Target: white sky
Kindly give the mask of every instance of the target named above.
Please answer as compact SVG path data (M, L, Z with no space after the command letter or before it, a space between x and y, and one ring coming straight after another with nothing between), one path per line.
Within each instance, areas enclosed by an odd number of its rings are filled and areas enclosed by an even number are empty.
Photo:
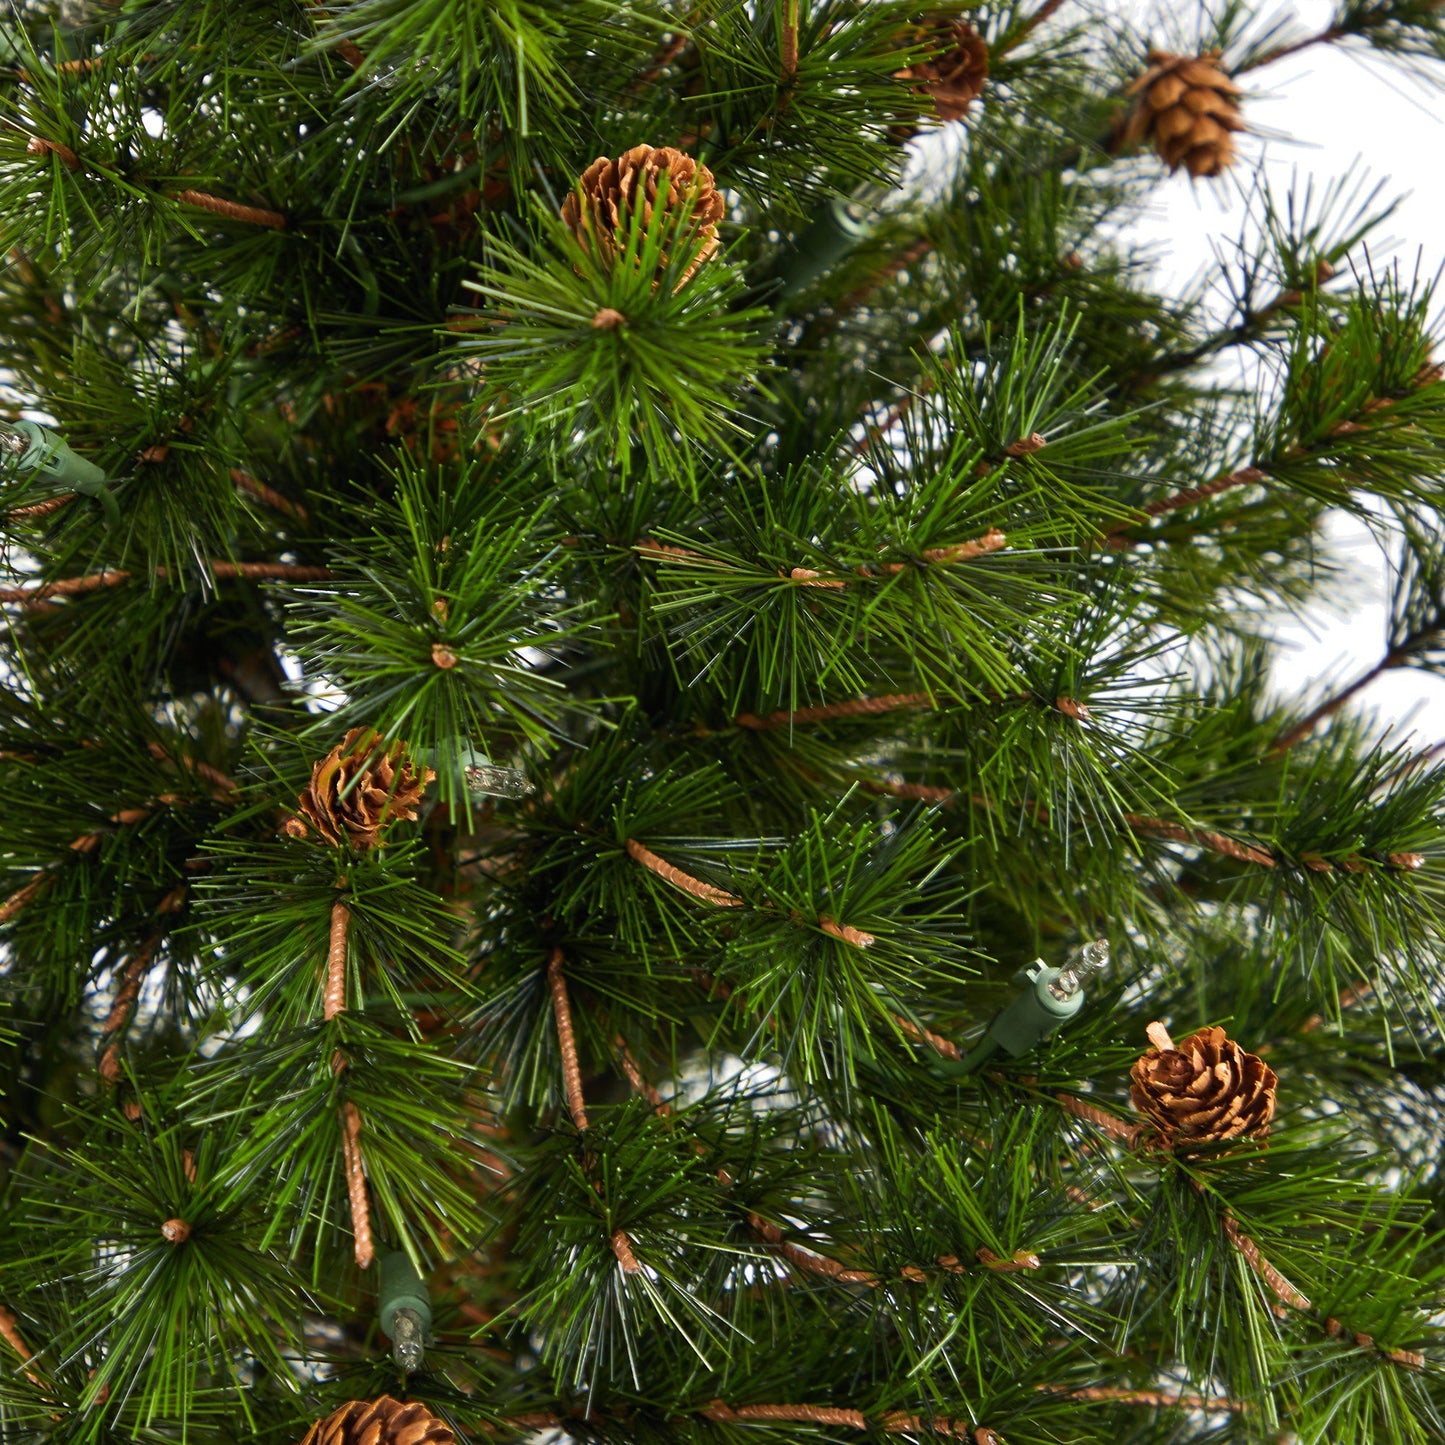
M1445 265L1445 65L1437 68L1438 89L1433 90L1389 59L1349 42L1342 46L1317 46L1250 75L1244 116L1256 134L1244 141L1231 183L1191 183L1182 173L1159 184L1153 213L1135 235L1157 250L1161 280L1171 289L1216 266L1210 243L1236 238L1245 211L1240 188L1262 172L1271 190L1280 195L1312 174L1320 186L1354 169L1386 183L1381 200L1408 193L1371 248L1374 261L1399 261L1402 271L1432 277ZM1313 607L1300 619L1282 618L1277 632L1291 647L1276 674L1281 689L1294 693L1305 687L1320 695L1368 670L1384 652L1387 618L1385 560L1362 526L1342 514L1331 519L1328 536L1333 553L1350 567L1333 607ZM1445 679L1404 668L1378 678L1355 702L1383 724L1413 731L1420 745L1445 740ZM1301 0L1292 7L1303 30L1313 32L1328 24L1332 7L1328 0Z

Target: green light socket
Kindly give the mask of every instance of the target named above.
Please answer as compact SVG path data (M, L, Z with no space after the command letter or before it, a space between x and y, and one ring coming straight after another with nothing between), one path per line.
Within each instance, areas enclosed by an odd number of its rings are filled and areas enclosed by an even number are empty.
M418 1316L424 1333L431 1331L432 1315L426 1284L405 1252L396 1251L387 1254L381 1258L378 1310L380 1329L389 1338L394 1338L395 1313L402 1309L410 1310Z

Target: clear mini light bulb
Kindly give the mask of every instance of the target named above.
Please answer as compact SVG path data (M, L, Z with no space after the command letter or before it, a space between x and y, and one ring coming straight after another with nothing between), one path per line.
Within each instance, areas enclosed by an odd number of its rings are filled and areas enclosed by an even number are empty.
M1081 947L1060 971L1057 978L1048 984L1048 991L1054 998L1063 1001L1073 998L1083 987L1088 980L1103 971L1110 961L1110 949L1107 939L1099 938Z
M420 1369L424 1361L426 1329L419 1314L413 1309L403 1307L395 1310L392 1316L392 1353L394 1361L404 1373L409 1374Z

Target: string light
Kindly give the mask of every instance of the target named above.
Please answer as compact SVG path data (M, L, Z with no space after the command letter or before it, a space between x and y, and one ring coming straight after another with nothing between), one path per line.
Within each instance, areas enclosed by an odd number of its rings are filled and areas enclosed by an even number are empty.
M1099 938L1081 947L1069 962L1047 986L1051 996L1060 1001L1067 1001L1080 991L1088 980L1102 972L1110 962L1110 949L1107 939Z
M21 420L17 421L0 421L0 450L9 454L18 470L40 475L60 490L69 490L99 501L108 524L113 526L120 521L119 505L108 488L106 474L95 464L76 455L58 433L35 422Z

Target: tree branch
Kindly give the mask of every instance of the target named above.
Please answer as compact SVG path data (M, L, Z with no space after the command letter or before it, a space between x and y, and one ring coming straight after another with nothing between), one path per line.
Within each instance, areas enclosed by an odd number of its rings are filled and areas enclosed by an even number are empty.
M175 194L172 199L210 212L228 219L265 228L284 229L287 224L287 218L283 212L247 205L221 198L202 191L189 189Z
M563 972L564 954L560 947L552 948L547 967L547 982L551 996L569 1112L579 1132L587 1132L589 1125L582 1085L582 1076L568 995Z
M660 878L693 897L719 907L738 907L744 904L743 899L722 889L698 879L668 863L636 840L628 838L623 846L629 856Z
M102 1038L105 1044L99 1064L99 1073L106 1086L113 1085L120 1077L119 1051L121 1038L132 1017L142 981L153 959L161 937L156 934L134 953L123 974L122 984L102 1029Z
M350 912L345 903L338 898L331 909L326 982L324 996L324 1019L329 1022L346 1008L346 965Z
M781 94L778 109L779 115L785 110L791 95L791 91L796 81L799 59L799 11L801 0L782 0L781 15L779 90Z
M1355 696L1387 671L1405 665L1409 658L1409 644L1396 648L1391 648L1373 667L1335 694L1324 700L1301 721L1278 738L1269 750L1272 756L1283 754L1311 735L1319 724L1332 716Z
M79 595L129 582L134 578L130 571L108 568L100 572L28 586L0 589L0 603L20 603L31 607L54 597ZM278 562L244 562L210 561L205 564L217 579L308 581L332 580L335 574L330 568ZM158 565L153 571L154 577L164 580L169 577L169 569Z
M747 1404L734 1407L716 1399L699 1411L706 1418L720 1422L733 1423L750 1421L812 1424L845 1427L861 1431L870 1429L870 1422L861 1411L852 1408L805 1404ZM900 1412L890 1412L876 1418L875 1425L887 1433L931 1434L971 1440L977 1445L1003 1445L996 1433L987 1427L939 1417L926 1417Z
M1356 30L1332 25L1299 40L1276 48L1239 67L1234 73L1241 74L1269 65L1319 44L1330 44L1351 34L1360 33Z
M937 707L937 699L930 693L908 693L853 699L838 703L787 710L776 710L763 719L749 713L740 714L733 719L736 726L755 731L765 731L798 725L839 720L847 718L876 716L898 709Z
M0 1304L0 1336L19 1357L22 1363L26 1364L33 1359L33 1355L20 1332L15 1317L4 1306ZM24 1372L27 1379L36 1386L42 1386L44 1381L34 1372L27 1367Z
M1140 1132L1140 1127L1119 1118L1077 1097L1063 1093L1057 1093L1052 1096L1052 1101L1069 1114L1095 1126L1112 1138L1131 1148L1137 1143Z
M303 524L309 521L309 514L303 505L293 501L240 468L232 468L230 474L233 482L237 487L255 497L265 505L290 517Z
M363 1159L359 1141L362 1124L360 1112L354 1102L348 1101L341 1106L340 1114L343 1142L343 1156L354 1239L354 1256L357 1267L368 1270L374 1258L374 1244L371 1231L370 1214Z

